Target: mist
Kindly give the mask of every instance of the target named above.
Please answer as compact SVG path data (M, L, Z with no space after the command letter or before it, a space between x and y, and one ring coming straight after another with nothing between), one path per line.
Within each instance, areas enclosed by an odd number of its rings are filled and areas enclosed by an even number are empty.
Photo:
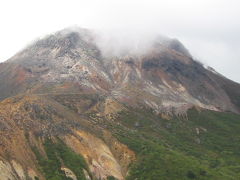
M89 29L93 29L103 34L104 41L99 41L99 45L103 47L105 53L119 54L123 49L131 49L138 52L144 52L155 37L162 35L172 38L176 38L183 43L186 48L190 51L194 58L208 66L212 67L217 71L227 77L235 81L240 82L240 75L239 71L240 63L240 47L238 44L240 40L240 24L238 20L240 16L239 8L240 2L236 0L226 1L228 0L167 0L144 0L138 1L134 0L130 1L124 0L105 0L99 1L95 0L83 1L76 0L50 1L44 0L37 2L29 0L24 0L20 1L14 0L10 0L1 3L0 12L1 27L0 30L0 61L2 62L6 60L37 38L70 26L77 26ZM110 42L105 44L100 42Z
M120 56L131 55L135 55L139 56L140 55L146 54L153 45L159 38L159 42L160 42L160 38L163 39L167 39L167 37L165 37L159 34L155 33L140 32L120 31L102 31L94 30L95 34L95 41L103 56L108 58L109 57Z

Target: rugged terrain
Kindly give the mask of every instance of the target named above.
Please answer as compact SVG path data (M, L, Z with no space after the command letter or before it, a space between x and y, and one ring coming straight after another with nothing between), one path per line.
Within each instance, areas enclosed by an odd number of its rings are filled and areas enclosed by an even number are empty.
M210 68L206 68L194 59L185 47L177 39L161 38L156 38L144 52L137 53L131 49L126 49L117 54L112 53L106 54L99 44L97 35L88 30L80 29L74 31L64 30L40 39L0 65L0 180L17 179L74 179L152 179L236 179L240 176L239 172L240 160L239 148L240 132L240 85L222 76ZM110 52L115 50L110 48Z

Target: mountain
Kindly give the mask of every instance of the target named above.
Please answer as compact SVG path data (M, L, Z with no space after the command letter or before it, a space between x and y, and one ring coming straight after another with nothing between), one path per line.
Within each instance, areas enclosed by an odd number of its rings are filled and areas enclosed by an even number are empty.
M240 176L239 172L240 160L239 152L240 124L240 84L234 82L196 61L180 41L173 39L160 37L156 38L147 46L135 46L116 49L114 42L103 44L95 32L85 29L70 30L66 29L41 39L35 42L0 65L0 179L19 179L23 180L34 179L128 179L236 179Z

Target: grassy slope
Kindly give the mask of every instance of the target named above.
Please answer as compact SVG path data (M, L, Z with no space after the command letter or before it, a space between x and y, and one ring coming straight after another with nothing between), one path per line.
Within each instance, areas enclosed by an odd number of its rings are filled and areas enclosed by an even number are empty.
M40 168L40 170L43 174L47 180L71 180L71 178L67 178L64 173L64 172L60 170L63 165L68 168L72 170L78 179L85 180L85 176L83 172L83 169L88 170L86 163L82 156L79 155L75 153L69 148L61 141L60 140L56 143L53 143L50 139L46 139L44 146L47 156L48 157L43 157L38 151L35 147L32 147L33 151L35 154L37 158Z
M131 165L130 171L127 179L149 180L194 179L215 179L219 180L236 179L240 178L240 155L239 151L240 147L240 116L232 113L215 112L206 110L199 112L195 109L189 110L186 117L174 117L168 120L156 115L150 111L141 109L129 109L129 111L121 112L115 121L111 121L105 120L99 121L99 126L107 127L119 140L137 153L137 161ZM50 141L46 141L45 148L48 158L41 157L35 150L41 168L47 179L56 180L66 179L60 169L61 163L72 170L80 179L84 179L82 168L87 169L85 162L61 142L57 143L53 143ZM121 123L116 123L117 120ZM71 108L64 104L66 107ZM77 167L80 169L75 169Z
M200 112L192 108L188 113L188 118L175 117L169 120L163 119L154 115L153 113L146 111L143 112L136 110L129 113L121 113L119 119L120 122L130 129L126 129L122 126L110 125L111 129L115 129L114 135L121 141L126 144L138 154L138 161L133 164L129 175L127 179L147 179L151 180L166 179L216 179L223 180L240 178L240 155L239 151L240 147L240 116L232 113L223 113L204 110ZM200 131L198 135L196 128Z

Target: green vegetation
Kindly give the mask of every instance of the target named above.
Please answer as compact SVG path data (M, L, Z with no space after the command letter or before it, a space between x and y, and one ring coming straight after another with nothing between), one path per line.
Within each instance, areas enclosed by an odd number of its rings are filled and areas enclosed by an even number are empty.
M71 178L67 178L61 168L63 165L73 171L75 175L76 175L78 179L84 180L85 178L83 171L83 169L89 170L88 169L83 157L75 153L61 141L59 139L57 143L53 143L51 139L46 139L44 146L47 157L43 157L35 147L33 147L33 150L36 156L42 172L47 180L71 180Z
M118 180L116 178L112 176L109 176L108 175L107 180Z
M240 120L240 116L232 113L222 113L205 110L200 112L194 109L188 111L187 116L177 117L168 120L155 115L150 111L142 111L134 110L130 112L122 112L119 116L118 121L125 126L111 124L109 130L114 131L115 136L122 142L137 153L137 161L131 165L129 176L126 178L129 180L135 179L142 180L170 180L175 179L179 180L198 179L209 179L226 180L230 179L234 180L240 178ZM127 131L125 127L129 127Z
M149 110L142 110L131 109L120 113L115 121L101 121L114 135L118 140L125 144L137 154L137 160L131 164L127 180L186 180L196 179L197 180L235 180L240 178L240 116L232 113L225 113L206 110L200 111L193 109L189 110L185 116L175 116L170 119L165 119L158 116ZM83 158L75 153L59 140L52 142L51 139L46 139L44 146L47 157L43 157L35 148L33 148L42 171L47 180L68 180L60 169L62 165L70 169L74 172L78 179L85 179L83 169L89 170ZM114 179L114 177L107 177L108 180Z

